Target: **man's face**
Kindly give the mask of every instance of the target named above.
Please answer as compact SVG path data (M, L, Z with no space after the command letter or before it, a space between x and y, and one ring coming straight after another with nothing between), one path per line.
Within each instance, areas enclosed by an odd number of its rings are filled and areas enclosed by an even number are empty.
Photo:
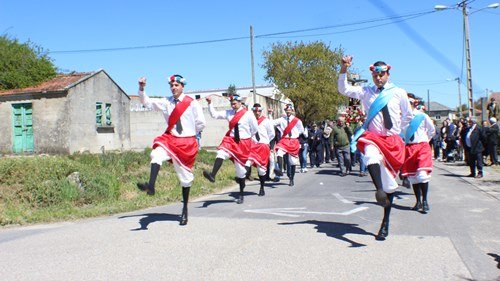
M286 115L289 116L293 113L293 110L290 108L286 108L285 111Z
M174 98L176 98L180 96L182 94L184 86L183 85L183 84L176 82L171 82L170 85L171 92Z
M237 110L241 107L241 102L236 100L232 100L231 103L231 105L232 109L236 111Z
M373 71L372 74L372 78L374 83L377 87L378 88L383 87L387 82L389 78L389 73L385 71L381 72L377 72Z
M254 114L257 119L261 117L262 113L262 108L260 107L256 107L258 108L254 108L253 111Z

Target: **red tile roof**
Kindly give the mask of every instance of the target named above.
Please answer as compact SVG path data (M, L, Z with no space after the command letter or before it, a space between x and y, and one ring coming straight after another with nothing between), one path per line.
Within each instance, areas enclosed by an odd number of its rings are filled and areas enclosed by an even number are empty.
M36 93L55 92L64 91L67 87L84 78L95 73L73 73L71 74L61 74L50 80L42 83L36 86L19 89L15 89L0 91L0 96L28 93Z

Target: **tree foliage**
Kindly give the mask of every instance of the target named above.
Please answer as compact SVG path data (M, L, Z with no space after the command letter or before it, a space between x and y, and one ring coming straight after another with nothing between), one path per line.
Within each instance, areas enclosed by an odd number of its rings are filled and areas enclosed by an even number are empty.
M267 71L265 78L276 85L284 95L291 99L295 106L296 110L296 115L303 120L306 124L332 117L337 113L338 105L347 103L347 99L339 94L337 88L337 80L343 51L340 47L333 50L322 42L302 43L296 43L288 42L286 43L276 43L272 44L270 50L264 51L263 55L265 60L263 66Z
M0 36L0 90L12 89L28 87L36 85L53 77L57 74L56 69L48 55L41 47L29 41L25 43L21 43L16 39L11 39L6 35Z
M232 96L236 94L237 94L236 87L234 84L230 84L228 87L227 92L228 96Z

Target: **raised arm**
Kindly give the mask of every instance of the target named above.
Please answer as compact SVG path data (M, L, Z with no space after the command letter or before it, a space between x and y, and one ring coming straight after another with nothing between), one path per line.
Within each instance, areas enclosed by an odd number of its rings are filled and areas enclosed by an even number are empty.
M352 64L353 57L351 56L347 56L342 58L341 64L341 68L339 73L338 82L338 90L340 94L353 98L360 99L364 95L363 88L360 86L355 86L349 85L349 84L347 80L347 70Z
M147 108L149 109L165 111L166 109L166 104L164 101L158 100L153 100L148 97L145 92L146 82L146 78L144 77L140 77L138 83L139 83L139 87L138 94L140 98L141 103Z
M219 119L227 119L227 112L225 111L218 111L216 110L211 102L211 98L212 97L208 96L206 98L208 105L209 112L212 117L212 118Z

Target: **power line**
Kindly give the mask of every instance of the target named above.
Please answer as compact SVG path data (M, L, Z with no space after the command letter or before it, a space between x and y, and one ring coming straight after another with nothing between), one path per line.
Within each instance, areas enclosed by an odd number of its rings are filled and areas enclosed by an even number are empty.
M280 32L264 34L255 36L256 38L260 38L286 34L306 32L319 30L336 28L363 24L381 21L393 20L395 19L416 16L420 16L436 12L435 10L430 10L432 11L421 12L404 15L388 17L372 19L355 22L342 24L333 25L321 27L305 29L289 31Z
M60 54L77 53L100 52L109 51L120 51L129 50L144 49L159 48L168 47L181 46L201 44L214 43L220 42L240 40L249 38L249 36L245 36L241 37L237 37L221 39L208 40L204 41L187 42L156 45L143 46L125 47L112 48L90 49L75 50L57 51L49 51L53 54L56 53Z
M396 21L392 20L391 22L374 25L365 27L352 29L341 31L325 33L317 34L302 35L290 36L275 36L263 37L266 38L271 38L275 39L280 38L287 38L308 37L323 36L328 35L339 34L352 32L370 29L378 27L387 25L401 22L406 21L410 19L416 18L430 13L433 13L435 11L430 11L432 12L429 12L410 17L402 19Z
M102 52L123 51L130 50L147 49L171 47L193 45L213 43L232 41L247 39L249 39L249 36L242 36L240 37L234 37L228 38L199 41L176 43L141 46L121 47L90 49L68 50L63 50L49 51L50 54L76 54L81 53ZM269 36L288 34L312 31L328 29L351 26L382 21L404 18L409 18L409 19L429 14L435 12L433 9L432 11L420 12L404 15L381 18L372 19L349 23L305 29L280 32L257 35L253 38L273 38ZM391 21L393 22L368 27L338 32L336 33L343 33L361 30L399 22L400 21Z

